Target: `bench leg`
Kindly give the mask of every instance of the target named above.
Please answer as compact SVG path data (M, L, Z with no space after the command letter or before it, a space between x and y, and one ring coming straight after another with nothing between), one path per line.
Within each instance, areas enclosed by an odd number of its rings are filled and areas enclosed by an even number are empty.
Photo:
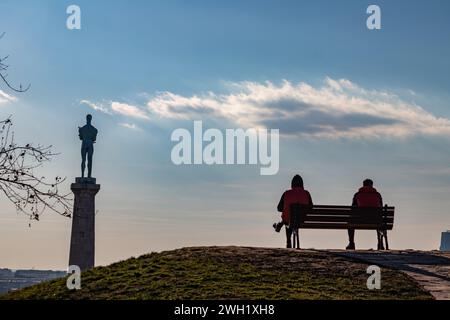
M375 231L377 232L377 250L380 250L380 244L382 244L383 238L382 231L380 230Z
M292 244L291 239L293 235L293 231L290 227L286 226L285 229L286 227L286 248L292 248Z
M387 230L383 230L383 235L385 242L385 249L388 250L389 250L388 238L387 234Z
M298 229L295 229L291 228L290 230L290 234L288 235L287 233L287 248L296 248L298 249L300 248L299 241L299 234ZM291 246L291 239L290 235L292 235L292 247Z
M296 244L296 248L299 249L300 249L299 240L299 229L296 229L295 231L295 235L296 241L295 239L296 243L294 244Z
M296 231L297 230L293 229L292 234L293 235L292 240L292 248L296 248L296 244L297 238Z

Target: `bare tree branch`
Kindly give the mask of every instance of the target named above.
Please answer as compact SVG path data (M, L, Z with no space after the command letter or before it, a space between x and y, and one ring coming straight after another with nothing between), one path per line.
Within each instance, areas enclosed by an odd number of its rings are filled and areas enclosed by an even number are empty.
M0 78L7 86L7 87L16 92L26 92L31 86L31 84L28 84L28 86L24 88L20 83L18 88L12 85L11 84L7 79L7 75L6 72L9 67L10 66L5 63L9 56L8 54L5 58L0 58ZM1 35L0 33L0 40L5 35L4 31Z
M0 122L0 190L15 206L18 212L22 212L29 216L31 220L39 220L40 215L47 209L67 217L71 217L71 201L70 194L60 194L58 188L66 179L57 176L53 180L49 181L44 177L37 176L34 171L45 163L51 161L52 157L58 154L51 152L51 146L34 145L29 143L24 145L19 145L14 142L14 134L11 129L12 125L11 117Z

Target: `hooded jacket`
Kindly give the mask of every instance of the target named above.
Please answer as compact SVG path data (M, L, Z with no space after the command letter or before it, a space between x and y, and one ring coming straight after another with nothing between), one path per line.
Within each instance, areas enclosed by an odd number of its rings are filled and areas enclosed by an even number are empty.
M279 203L277 208L279 212L282 212L282 219L285 224L288 224L290 220L290 208L291 204L297 203L303 205L308 205L312 206L313 204L311 196L309 192L302 187L295 187L290 190L285 191L282 196Z
M364 186L359 189L359 190L354 196L352 206L363 207L382 207L383 203L381 195L377 191L375 188L368 186Z

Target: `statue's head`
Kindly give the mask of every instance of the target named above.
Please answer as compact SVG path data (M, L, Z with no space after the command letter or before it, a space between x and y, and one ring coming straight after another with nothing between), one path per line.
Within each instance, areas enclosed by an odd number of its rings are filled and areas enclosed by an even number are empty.
M91 123L92 119L92 115L91 114L87 114L86 119L86 121L89 125Z

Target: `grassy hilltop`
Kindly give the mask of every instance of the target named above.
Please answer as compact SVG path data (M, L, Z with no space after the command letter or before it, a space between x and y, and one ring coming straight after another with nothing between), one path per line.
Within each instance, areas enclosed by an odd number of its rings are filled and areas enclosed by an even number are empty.
M367 276L366 271L367 265L336 256L330 253L305 250L300 251L281 249L238 247L193 247L158 253L153 253L115 263L106 267L97 267L82 274L82 290L70 291L65 286L65 278L43 283L1 296L0 299L432 299L431 295L425 291L407 276L400 272L382 268L382 290L368 290L366 286Z

